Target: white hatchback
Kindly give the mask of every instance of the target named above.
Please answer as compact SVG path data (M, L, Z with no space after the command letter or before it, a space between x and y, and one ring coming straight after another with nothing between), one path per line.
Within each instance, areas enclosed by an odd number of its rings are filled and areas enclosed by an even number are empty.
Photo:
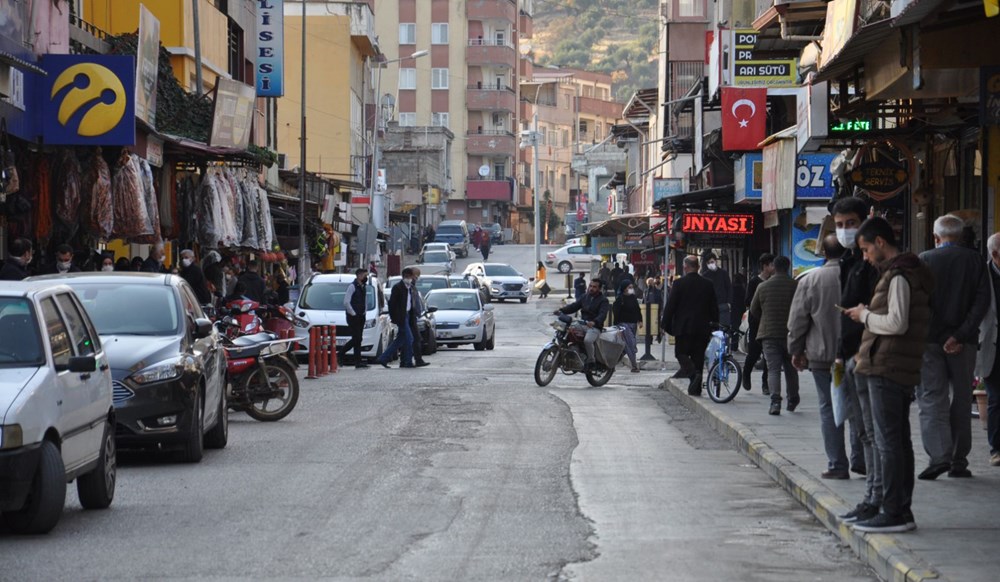
M113 500L116 481L115 421L112 380L108 360L91 320L70 287L49 282L5 282L0 289L0 511L8 528L17 533L46 533L57 524L64 506L67 484L75 479L80 503L86 509L106 509Z
M348 286L354 283L356 276L351 274L318 274L311 277L304 287L294 309L295 314L308 322L310 328L315 325L333 325L338 327L337 345L342 346L349 341L350 337L347 326L347 316L343 301ZM385 310L386 303L382 286L376 277L369 277L366 294L366 315L362 343L362 358L377 358L389 342L390 323ZM299 342L300 349L296 351L296 355L304 355L308 353L309 344L307 331L305 340Z

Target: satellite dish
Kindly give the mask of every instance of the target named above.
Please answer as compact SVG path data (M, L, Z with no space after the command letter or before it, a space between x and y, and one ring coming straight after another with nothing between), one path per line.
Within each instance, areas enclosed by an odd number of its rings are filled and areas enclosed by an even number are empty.
M479 170L478 171L479 175L484 178L490 175L490 168L489 166L484 164L484 165L480 166Z

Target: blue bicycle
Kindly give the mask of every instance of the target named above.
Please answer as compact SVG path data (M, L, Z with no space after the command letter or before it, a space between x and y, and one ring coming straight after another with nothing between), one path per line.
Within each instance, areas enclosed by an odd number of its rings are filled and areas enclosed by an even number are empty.
M713 324L717 331L713 332L709 347L706 353L706 366L708 370L708 380L706 386L709 397L715 402L724 403L731 401L737 394L742 384L742 368L732 354L732 347L743 333L738 330L719 324Z

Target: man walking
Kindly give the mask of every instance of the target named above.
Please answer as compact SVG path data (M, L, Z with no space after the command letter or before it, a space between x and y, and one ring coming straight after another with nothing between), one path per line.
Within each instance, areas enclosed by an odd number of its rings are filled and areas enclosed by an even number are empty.
M411 302L412 308L409 315L409 323L413 340L412 349L415 363L415 367L424 367L430 364L423 360L423 343L419 332L418 321L420 316L424 311L423 299L417 286L421 272L419 268L412 267L413 281L409 289L411 296Z
M792 364L787 342L789 314L797 283L789 275L790 261L786 256L776 256L773 263L775 272L769 279L758 287L751 305L751 314L760 320L757 337L762 343L764 356L768 366L768 382L771 393L770 415L780 415L782 398L781 385L781 375L783 370L786 379L788 396L787 411L793 412L800 402L798 376Z
M584 273L582 271L574 281L574 292L576 301L580 301L583 296L587 290L587 284Z
M840 296L839 260L845 249L838 242L835 233L823 238L823 253L826 260L823 266L806 273L799 281L792 301L788 324L788 348L794 366L799 372L807 368L811 371L817 388L820 416L820 427L828 462L827 468L820 476L825 479L849 479L849 465L845 449L843 425L837 426L834 417L831 391L832 375L831 369L836 358L836 344L840 331L840 314L836 306Z
M762 357L762 345L757 336L759 325L759 318L755 317L752 313L748 313L748 351L743 370L743 389L751 391L751 374L758 361L764 361L764 367L762 379L762 393L766 396L770 395L766 362ZM758 258L759 272L748 284L746 296L751 303L760 284L767 280L774 272L773 261L775 256L766 252Z
M588 292L583 298L555 311L555 314L572 314L579 311L581 319L585 322L587 329L584 340L584 345L587 355L587 368L592 369L595 364L595 346L610 309L609 300L603 295L601 282L593 279L588 287Z
M141 272L162 273L167 272L163 265L165 258L165 251L162 243L156 243L151 248L150 253L146 260L142 262Z
M990 448L990 465L995 467L1000 466L1000 360L997 356L998 332L1000 328L1000 320L998 306L1000 302L1000 233L994 233L987 241L989 256L987 271L990 293L988 311L980 328L979 341L980 348L978 354L975 373L977 377L983 378L988 398L987 423L987 437Z
M210 291L204 274L201 268L196 261L194 251L190 249L185 249L180 252L181 262L181 268L178 274L191 286L200 305L212 305L212 295Z
M246 271L240 275L238 280L243 283L246 289L246 296L250 299L259 303L263 303L266 292L266 283L263 278L259 275L259 265L255 260L248 263Z
M718 323L727 326L731 325L730 316L732 294L732 282L729 273L719 265L717 257L714 252L710 250L705 250L702 255L703 265L701 275L713 283L716 298L718 302L719 318Z
M345 290L343 304L346 314L347 324L351 339L339 349L338 357L342 359L350 350L354 350L355 368L363 369L368 367L361 355L363 340L363 331L366 318L367 287L368 273L367 269L356 269L356 278Z
M388 362L395 357L398 350L402 352L400 368L414 368L412 351L413 341L410 323L410 314L413 309L412 298L410 289L413 284L413 273L411 268L407 267L402 270L402 279L392 287L388 306L390 319L393 324L397 326L397 335L376 361L385 368L390 368Z
M986 269L978 252L960 245L965 223L960 218L950 215L943 215L934 220L933 233L936 248L920 254L920 258L930 270L935 281L940 283L930 299L932 315L928 340L923 356L921 379L917 392L923 446L930 459L930 464L918 477L924 480L933 480L947 470L950 477L971 477L967 458L972 446L971 425L972 387L980 325L989 307L989 286Z
M681 369L675 377L690 379L688 394L696 396L701 394L702 373L704 364L704 355L711 337L711 323L718 322L719 310L714 287L710 281L698 274L699 262L696 256L686 256L683 262L684 276L675 281L668 296L661 320L661 325L666 332L676 337L675 354Z
M871 402L877 447L881 462L884 493L881 513L870 519L856 522L854 528L859 531L888 533L908 531L916 528L911 509L914 480L914 458L909 417L915 387L920 383L920 369L931 320L930 295L933 289L933 275L915 254L901 252L891 225L884 219L877 217L864 221L857 234L857 241L867 261L879 268L881 275L869 306L858 305L844 311L850 318L864 325L862 340L857 356L857 375L866 377Z

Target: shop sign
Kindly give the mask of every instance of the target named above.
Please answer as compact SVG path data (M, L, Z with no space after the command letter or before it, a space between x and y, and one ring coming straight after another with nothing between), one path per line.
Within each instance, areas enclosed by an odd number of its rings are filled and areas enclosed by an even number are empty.
M858 119L850 120L844 119L836 122L831 125L829 130L830 134L853 134L870 132L873 128L873 124L871 120L865 119Z
M733 235L752 235L754 231L754 215L750 214L718 213L683 213L681 231L688 234Z
M833 180L829 165L838 154L828 153L806 153L797 155L795 177L795 198L800 201L809 200L828 201L834 193ZM735 202L759 201L762 197L763 181L763 157L761 153L746 153L735 165L736 181Z
M283 0L257 0L258 7L257 20L256 91L257 96L264 97L283 97L283 56L284 48L283 25Z
M797 206L792 209L791 244L791 255L793 271L793 276L797 276L816 267L822 266L824 259L819 253L821 222L813 224L810 218L810 213L801 207Z
M134 56L82 55L49 55L44 56L41 62L47 74L41 82L43 107L41 125L44 142L53 145L135 145L135 60Z
M886 199L894 195L907 186L909 182L909 173L903 163L883 159L862 164L856 167L850 172L849 177L852 184L866 191L878 200Z
M162 167L163 163L163 141L151 135L147 136L146 159L150 165L157 167Z
M672 198L684 194L683 182L683 178L657 178L653 180L653 204L659 201L668 198Z
M981 67L980 94L980 103L981 109L980 120L982 126L1000 126L1000 67Z
M627 233L623 235L623 246L628 249L641 248L648 246L643 235L643 233Z
M591 236L592 254L599 255L615 255L622 251L619 245L619 240L617 236L613 236L603 237Z
M255 93L254 88L240 82L220 77L217 82L213 123L209 143L213 147L225 147L244 150L248 147L255 103Z
M160 21L144 5L140 4L140 10L137 55L137 68L135 94L135 106L136 116L155 128L156 100L157 95L156 90L158 72L158 61L160 50Z
M792 87L797 86L797 65L795 59L786 59L764 60L757 58L756 47L760 34L754 29L739 29L733 31L733 39L731 45L732 86L739 87Z
M797 93L797 152L818 150L828 136L829 128L829 96L828 83L824 81L820 83L804 85Z

